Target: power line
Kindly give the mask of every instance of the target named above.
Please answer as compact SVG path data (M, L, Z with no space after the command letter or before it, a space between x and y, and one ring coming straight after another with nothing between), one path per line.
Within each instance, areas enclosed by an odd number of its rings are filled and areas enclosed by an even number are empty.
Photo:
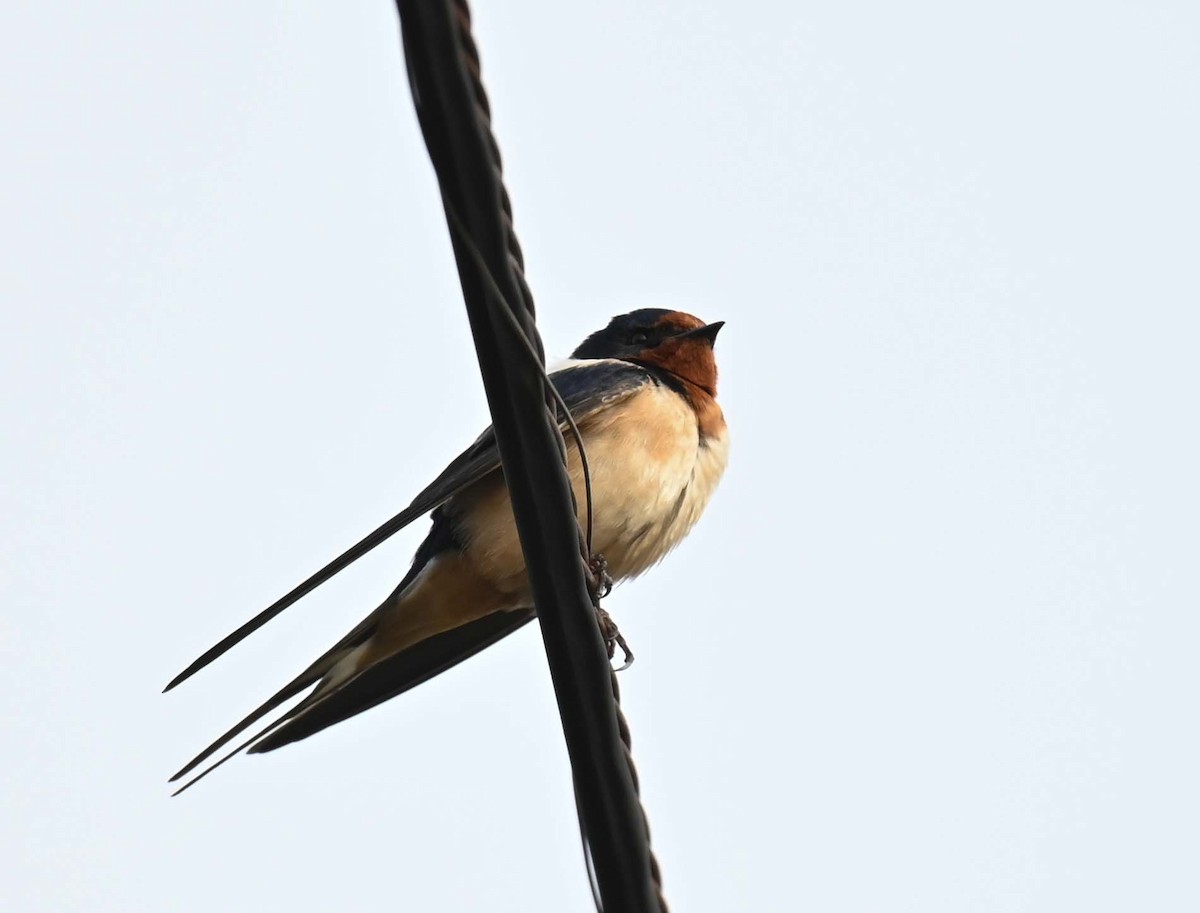
M665 913L657 864L650 850L646 818L639 801L626 724L619 711L615 680L589 588L586 555L565 463L565 449L544 373L544 356L500 164L467 6L457 0L397 0L408 73L418 117L440 187L471 328L536 606L573 772L579 811L604 909L616 913Z

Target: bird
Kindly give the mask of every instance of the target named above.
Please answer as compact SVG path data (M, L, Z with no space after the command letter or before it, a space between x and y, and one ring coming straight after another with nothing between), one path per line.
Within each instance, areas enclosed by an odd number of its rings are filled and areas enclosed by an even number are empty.
M193 774L176 795L240 752L265 753L307 737L384 702L458 664L530 622L536 613L494 435L490 427L434 480L392 524L394 530L431 511L432 525L401 582L375 610L292 680L170 777L172 783ZM604 328L589 335L549 378L573 417L583 441L591 479L593 553L603 555L606 573L614 583L635 578L663 559L688 534L708 504L727 466L730 436L718 401L714 343L724 321L709 323L682 311L645 307L613 318ZM313 587L302 586L206 652L166 686L170 691ZM280 717L195 775L193 771L268 714L307 690L308 694ZM574 440L567 438L567 469L578 503L585 504L583 463Z

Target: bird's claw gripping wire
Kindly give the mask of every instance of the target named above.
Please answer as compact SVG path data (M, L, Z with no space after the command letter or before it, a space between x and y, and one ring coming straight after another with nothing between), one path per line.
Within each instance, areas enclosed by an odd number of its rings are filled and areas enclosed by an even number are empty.
M634 656L627 642L609 613L599 605L600 600L611 592L614 582L608 571L608 562L602 554L594 553L587 562L587 581L595 609L598 624L609 660L614 659L617 647L621 649L623 656L623 661L616 671L622 671L632 665Z
M587 562L588 580L589 589L593 599L593 603L598 606L599 600L605 598L612 590L614 582L608 571L608 561L601 553L594 553Z
M607 611L597 606L597 617L601 632L604 639L607 654L610 661L614 658L617 646L621 649L623 656L622 664L615 671L620 672L630 667L634 660L634 656L627 642L621 633L617 625Z

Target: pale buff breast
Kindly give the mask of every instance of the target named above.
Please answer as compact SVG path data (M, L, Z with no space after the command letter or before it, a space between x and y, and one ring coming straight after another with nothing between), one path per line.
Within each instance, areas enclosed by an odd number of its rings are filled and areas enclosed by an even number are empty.
M593 486L593 549L606 557L614 580L636 576L658 562L686 536L705 508L725 468L729 443L723 422L702 444L694 410L680 395L661 385L647 385L619 406L592 416L581 428L588 454ZM528 597L524 565L505 488L498 478L488 480L473 491L459 516L468 545L466 558L488 579L526 605ZM585 500L578 452L568 435L569 468L582 522Z

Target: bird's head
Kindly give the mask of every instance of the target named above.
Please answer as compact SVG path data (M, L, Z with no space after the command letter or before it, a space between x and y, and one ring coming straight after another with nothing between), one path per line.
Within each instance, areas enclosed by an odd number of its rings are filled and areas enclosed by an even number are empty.
M613 318L605 328L590 335L573 353L573 358L588 359L615 358L663 370L716 396L717 371L713 349L715 339L724 321L708 324L687 313L662 309L641 309Z

